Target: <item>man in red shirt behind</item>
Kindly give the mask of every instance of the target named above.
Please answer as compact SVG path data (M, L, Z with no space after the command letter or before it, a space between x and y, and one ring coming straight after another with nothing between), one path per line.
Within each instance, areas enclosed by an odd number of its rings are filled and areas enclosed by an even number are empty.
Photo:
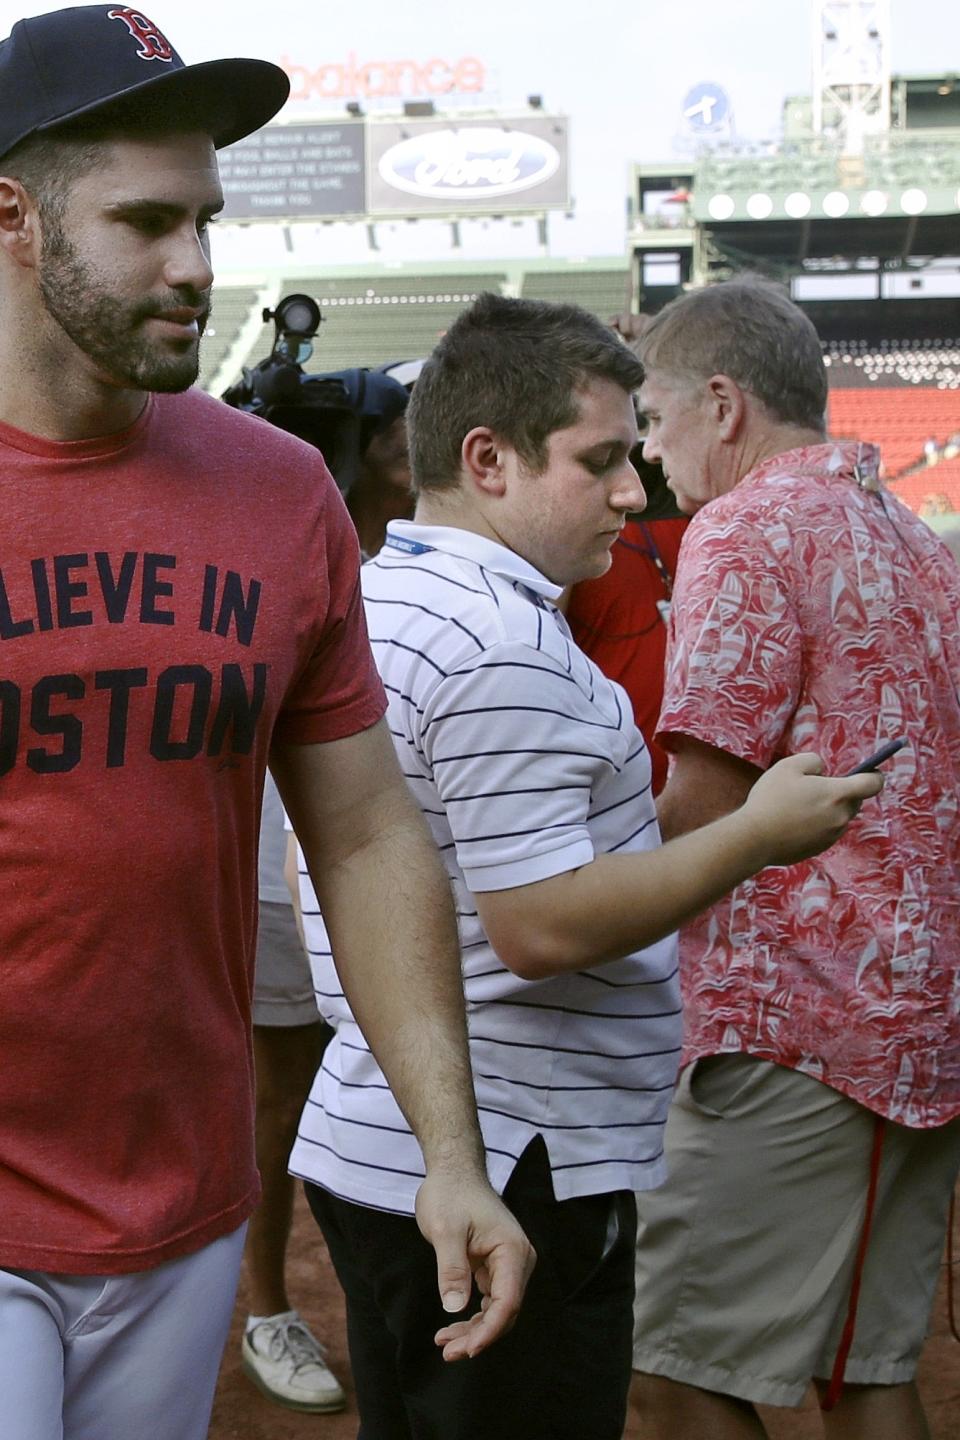
M644 462L638 452L631 456L648 498L643 513L629 516L611 551L611 566L605 575L572 587L565 614L576 642L609 678L621 684L630 698L636 723L646 741L651 760L653 794L659 794L667 778L667 754L654 737L661 706L670 607L681 542L688 523L667 490L659 467Z

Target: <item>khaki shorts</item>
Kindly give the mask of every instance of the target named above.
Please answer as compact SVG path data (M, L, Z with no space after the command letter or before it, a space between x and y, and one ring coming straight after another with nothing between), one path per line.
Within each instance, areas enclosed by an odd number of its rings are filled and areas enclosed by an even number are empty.
M861 1235L875 1120L866 1109L808 1076L747 1056L726 1054L700 1061L683 1072L668 1120L665 1145L670 1178L660 1190L638 1194L634 1368L760 1404L800 1405L812 1377L829 1378L846 1317L857 1244ZM912 1130L886 1123L876 1204L846 1379L859 1384L899 1384L912 1379L929 1320L946 1231L949 1202L960 1164L959 1120L935 1130Z
M259 907L259 925L256 955L253 1003L253 1024L259 1026L279 1026L290 1027L318 1023L321 1018L317 1009L309 963L302 946L291 905L261 901Z

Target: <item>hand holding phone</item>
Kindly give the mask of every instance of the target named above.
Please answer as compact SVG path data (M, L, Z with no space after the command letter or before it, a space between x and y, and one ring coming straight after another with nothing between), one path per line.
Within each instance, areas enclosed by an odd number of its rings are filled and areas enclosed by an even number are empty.
M742 808L749 813L766 846L765 858L760 862L767 865L791 865L812 857L836 842L864 803L882 790L884 781L880 774L862 774L850 777L829 776L824 773L822 757L812 752L801 752L780 760L761 776L752 787Z
M880 765L884 763L900 750L906 746L907 742L903 736L889 742L852 769L846 773L846 777L875 771Z

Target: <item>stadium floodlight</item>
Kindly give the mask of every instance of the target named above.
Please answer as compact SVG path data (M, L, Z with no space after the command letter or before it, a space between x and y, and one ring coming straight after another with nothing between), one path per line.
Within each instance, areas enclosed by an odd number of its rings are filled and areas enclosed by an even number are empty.
M891 74L890 41L890 0L812 0L814 74L813 79L812 116L814 132L829 135L844 155L862 155L866 136L887 131L890 125Z
M755 220L763 220L769 217L773 209L773 199L767 194L758 192L749 196L746 202L747 213Z
M900 202L901 208L907 215L919 215L927 208L928 200L927 193L918 187L910 187L902 193Z
M810 196L803 192L792 192L784 198L784 210L789 217L795 219L801 219L807 216L810 212L812 205Z
M862 195L860 202L860 208L863 213L869 216L880 216L886 211L889 201L889 197L885 192L878 190L869 190Z
M824 213L831 218L840 218L848 212L850 204L849 196L841 191L832 191L824 196L821 207Z
M711 197L707 207L709 215L715 220L722 221L730 219L736 208L735 202L732 197L726 194L718 194Z

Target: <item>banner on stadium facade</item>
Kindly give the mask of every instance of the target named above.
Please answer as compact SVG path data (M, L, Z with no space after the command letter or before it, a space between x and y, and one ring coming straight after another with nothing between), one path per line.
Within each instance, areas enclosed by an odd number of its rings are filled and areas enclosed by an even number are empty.
M220 171L226 204L221 218L229 221L407 217L569 210L568 134L566 117L527 114L517 117L352 119L270 125L220 152Z
M368 122L368 211L373 216L417 216L429 214L482 214L569 208L567 118L527 114L466 119L454 118L372 120Z
M287 222L294 219L360 217L366 210L366 187L364 122L359 119L269 126L220 151L219 162L225 202L222 219L234 221L254 219Z

